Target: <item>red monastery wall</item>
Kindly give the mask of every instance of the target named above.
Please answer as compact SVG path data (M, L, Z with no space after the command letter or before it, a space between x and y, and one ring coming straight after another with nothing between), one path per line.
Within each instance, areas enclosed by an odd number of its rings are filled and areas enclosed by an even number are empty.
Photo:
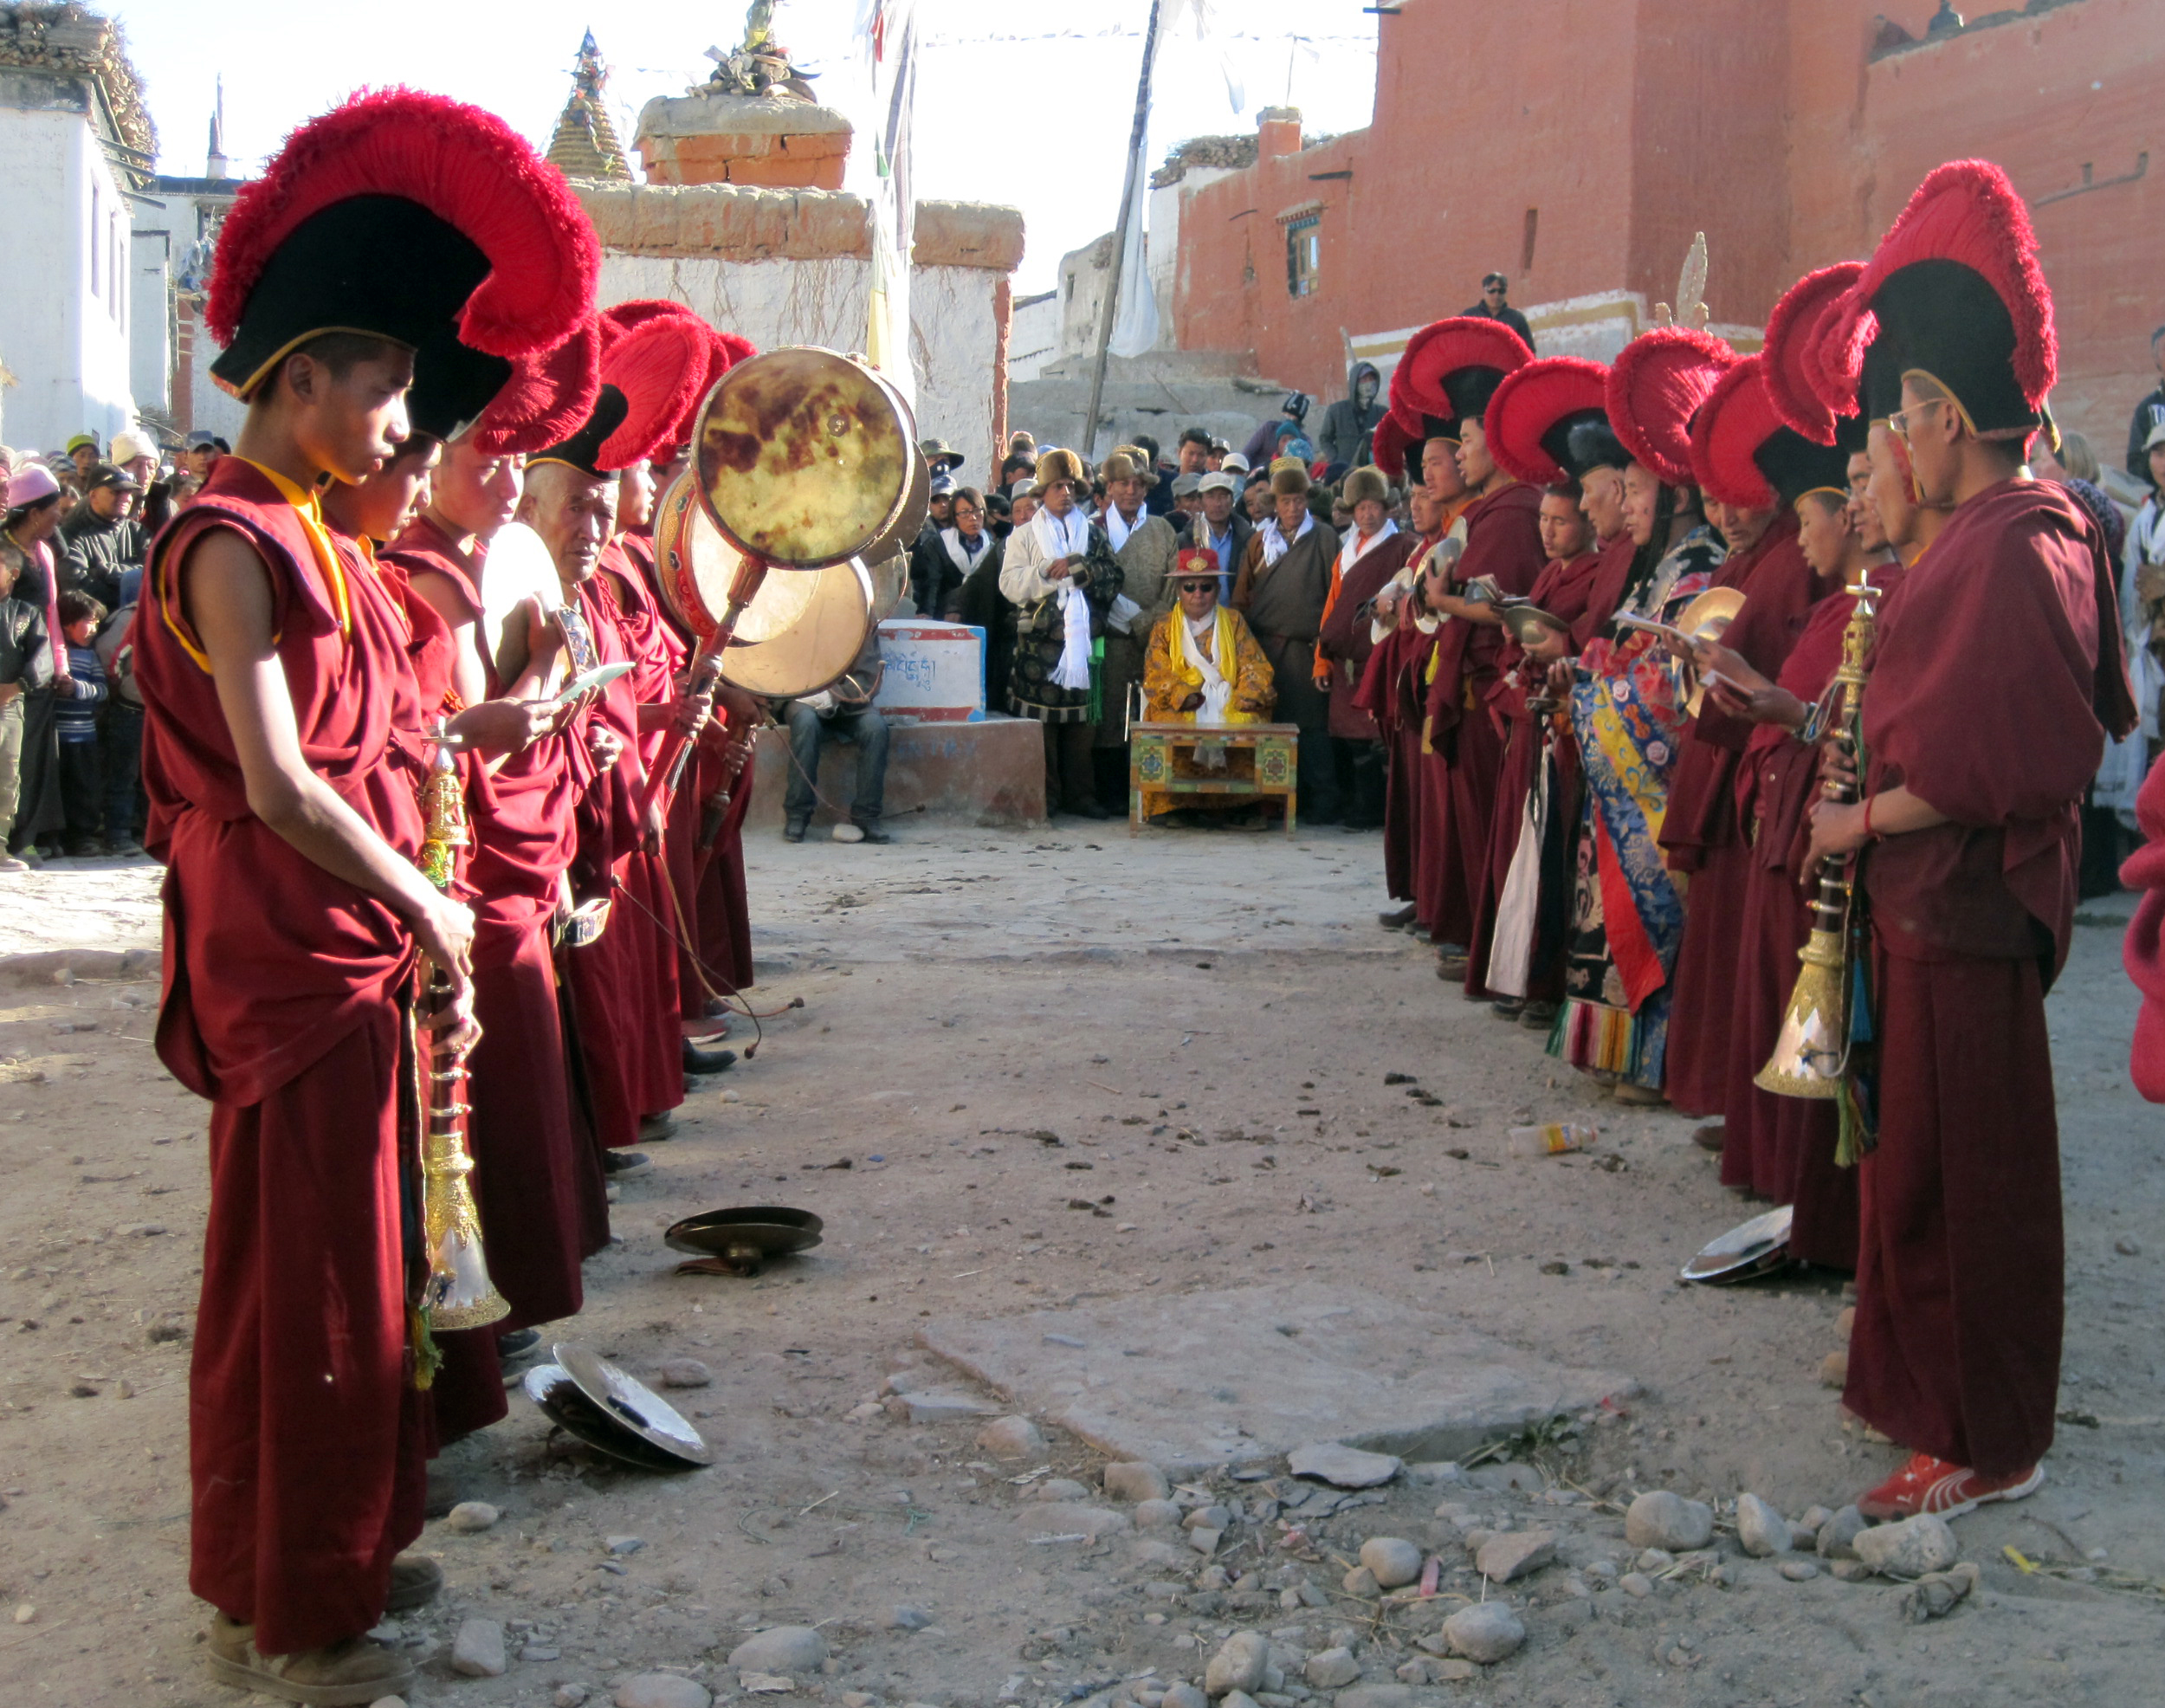
M1942 160L1977 153L2000 162L2031 204L2059 307L2064 371L2057 409L2115 461L2127 412L2146 385L2148 333L2165 318L2165 123L2155 95L2165 84L2165 0L2049 0L1876 56L1882 12L1922 39L1936 0L1531 0L1510 9L1477 0L1408 0L1382 23L1373 126L1317 148L1274 155L1192 193L1184 204L1175 321L1182 346L1255 349L1262 372L1329 398L1342 386L1342 331L1358 337L1413 327L1473 301L1483 271L1502 268L1520 307L1607 292L1667 299L1693 231L1706 231L1712 261L1709 302L1717 320L1759 323L1786 286L1809 268L1867 251L1923 175ZM1298 299L1287 294L1284 221L1312 211L1322 242L1315 291Z

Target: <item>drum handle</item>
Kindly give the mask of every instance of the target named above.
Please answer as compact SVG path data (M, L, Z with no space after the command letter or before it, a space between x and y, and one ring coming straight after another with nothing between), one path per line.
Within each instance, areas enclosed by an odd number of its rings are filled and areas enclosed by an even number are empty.
M721 660L740 618L761 586L768 571L765 561L747 555L739 566L729 591L727 609L712 633L703 638L691 663L688 679L689 690L697 694L710 690L721 674ZM680 786L690 752L690 739L673 725L666 736L648 780L640 808L643 819L665 790L672 792Z

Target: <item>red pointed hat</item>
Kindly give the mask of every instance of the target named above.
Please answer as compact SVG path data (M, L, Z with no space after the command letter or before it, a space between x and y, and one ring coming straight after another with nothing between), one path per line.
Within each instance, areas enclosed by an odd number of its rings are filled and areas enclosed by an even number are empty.
M1722 375L1739 359L1725 341L1699 329L1670 327L1653 329L1628 342L1610 369L1606 396L1607 416L1619 439L1632 456L1666 485L1688 486L1695 480L1690 457L1690 420Z
M1535 359L1505 377L1489 404L1483 424L1492 456L1505 471L1518 480L1545 485L1575 480L1583 470L1572 456L1571 438L1574 428L1598 422L1606 430L1605 404L1608 369L1598 363L1570 356Z
M597 318L604 356L628 333L656 319L669 318L688 319L703 328L706 324L702 317L686 305L667 299L635 299L616 303L602 310Z
M383 337L416 350L417 382L430 381L448 345L495 361L465 361L456 396L445 398L444 412L474 419L508 378L510 360L561 344L591 313L601 253L598 236L562 174L493 113L436 95L400 88L359 95L294 132L262 177L242 190L221 230L206 311L207 326L224 348L211 366L215 379L235 396L248 397L283 356L317 333L336 330Z
M1762 379L1773 405L1786 424L1802 436L1821 444L1834 443L1837 413L1821 395L1821 370L1818 339L1825 315L1843 298L1864 271L1864 263L1851 261L1819 269L1797 281L1775 306L1768 321L1763 348L1766 359Z
M604 472L626 468L680 442L672 437L699 396L711 349L708 327L699 317L688 311L682 314L657 314L639 320L607 348L601 363L601 379L624 394L626 416L599 447L595 465Z
M1459 421L1483 415L1503 378L1533 359L1532 353L1516 332L1502 322L1480 316L1452 316L1432 323L1411 336L1393 376L1393 403L1402 397L1425 416Z
M1816 489L1843 490L1847 456L1835 446L1806 438L1785 424L1774 406L1768 380L1769 369L1765 357L1755 354L1738 362L1721 376L1692 421L1690 455L1696 482L1707 495L1724 504L1752 509L1792 505L1806 493Z
M1406 479L1407 453L1419 440L1393 407L1373 429L1371 456L1374 465L1393 482Z
M2051 293L2038 260L2036 238L2026 207L2000 167L1974 159L1947 163L1927 176L1852 288L1832 328L1826 361L1830 375L1853 392L1865 377L1866 352L1879 346L1896 381L1912 371L1927 373L1955 398L1979 433L2013 437L2044 424L2045 398L2057 378L2057 342Z
M475 434L478 448L491 456L534 453L560 442L578 430L593 412L601 387L599 327L591 320L553 350L520 358L514 365L514 375L488 405Z

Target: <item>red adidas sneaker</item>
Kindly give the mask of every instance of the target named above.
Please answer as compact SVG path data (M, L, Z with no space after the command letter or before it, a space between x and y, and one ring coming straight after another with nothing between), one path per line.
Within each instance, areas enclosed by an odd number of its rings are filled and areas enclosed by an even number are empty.
M1909 1518L1926 1512L1948 1518L1966 1514L1983 1504L2022 1498L2035 1491L2044 1481L2041 1465L2007 1477L1994 1478L1918 1452L1897 1472L1857 1500L1858 1511L1876 1522Z

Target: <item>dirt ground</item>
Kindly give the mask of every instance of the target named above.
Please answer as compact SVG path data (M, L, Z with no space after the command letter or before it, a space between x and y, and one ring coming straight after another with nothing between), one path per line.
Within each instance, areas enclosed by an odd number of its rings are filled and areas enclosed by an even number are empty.
M509 1418L439 1462L444 1490L502 1510L486 1533L426 1532L449 1590L401 1631L423 1664L416 1705L602 1703L630 1674L672 1670L732 1700L743 1693L729 1650L760 1627L818 1626L831 1653L793 1692L853 1708L1141 1704L1192 1679L1231 1630L1271 1634L1263 1708L1326 1708L1304 1658L1348 1646L1368 1691L1337 1708L1509 1705L2118 1705L2157 1700L2165 1612L2165 1414L2154 1307L2165 1245L2165 1123L2129 1089L2124 1059L2136 1000L2117 962L2127 897L2090 905L2051 1011L2066 1175L2069 1305L2062 1429L2039 1496L1956 1522L1981 1588L1942 1621L1908 1625L1888 1582L1792 1581L1719 1534L1720 1575L1688 1558L1642 1599L1623 1588L1622 1501L1654 1487L1726 1504L1750 1490L1790 1515L1850 1501L1897 1457L1844 1428L1817 1369L1839 1342L1839 1277L1806 1275L1726 1291L1680 1285L1677 1265L1755 1207L1722 1189L1683 1118L1619 1108L1434 975L1425 948L1377 928L1379 847L1372 836L949 831L908 823L884 850L761 838L751 851L764 1007L801 995L750 1062L695 1092L650 1172L626 1182L572 1337L647 1376L673 1356L705 1360L712 1385L672 1393L717 1449L714 1467L677 1478L618 1468L566 1443L517 1392ZM204 1108L163 1074L150 1047L154 981L0 981L0 1678L16 1704L239 1703L202 1675L203 1607L187 1594L186 1379L204 1202ZM1513 1443L1475 1471L1408 1476L1344 1506L1287 1476L1199 1485L1179 1499L1228 1509L1212 1560L1097 1492L1102 1456L1054 1429L1043 1458L1003 1462L976 1445L977 1421L909 1424L882 1385L968 1387L913 1345L922 1322L1267 1283L1272 1278L1383 1291L1558 1362L1630 1373L1638 1393ZM0 952L153 948L156 871L139 863L34 874L0 921ZM817 1210L826 1243L756 1280L676 1275L661 1230L695 1210L763 1201ZM1426 1682L1419 1637L1483 1593L1521 1609L1527 1646L1464 1682ZM1441 1559L1435 1599L1379 1605L1340 1587L1365 1537L1404 1537ZM1471 1571L1464 1530L1555 1529L1559 1563L1504 1587ZM1525 1116L1598 1123L1600 1157L1511 1158L1503 1129ZM504 1622L513 1660L500 1679L454 1676L451 1636L469 1616ZM1113 1519L1040 1521L1032 1496L1050 1478L1074 1478Z

